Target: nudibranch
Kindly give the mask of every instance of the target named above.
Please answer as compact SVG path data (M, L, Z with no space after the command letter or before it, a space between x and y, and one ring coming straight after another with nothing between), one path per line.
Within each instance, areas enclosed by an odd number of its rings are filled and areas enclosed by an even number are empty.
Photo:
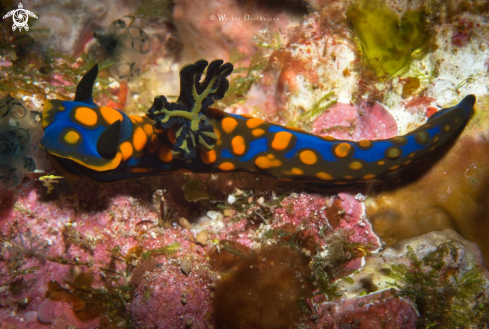
M361 182L372 179L412 163L453 139L462 131L469 119L476 99L473 95L466 96L458 105L438 111L423 125L405 135L389 139L352 141L338 140L328 136L320 137L295 128L269 123L251 116L228 113L209 107L216 100L223 98L229 86L227 78L233 70L232 64L217 60L209 63L203 59L185 66L180 71L181 92L176 102L170 104L165 96L157 96L145 116L130 116L121 111L106 106L98 107L92 99L92 87L98 73L97 64L82 78L77 87L74 101L50 100L45 103L42 121L44 132L40 144L47 151L54 168L68 179L76 181L81 176L100 182L109 182L134 177L190 172L201 173L244 172L271 176L282 180L314 183L343 184ZM205 78L201 79L206 66Z

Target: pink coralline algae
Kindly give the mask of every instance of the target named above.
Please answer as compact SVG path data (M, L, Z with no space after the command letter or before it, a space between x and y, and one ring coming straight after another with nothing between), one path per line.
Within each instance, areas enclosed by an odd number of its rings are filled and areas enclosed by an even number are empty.
M193 226L208 229L210 242L203 246L195 242L196 233L179 227L161 228L161 204L146 201L152 199L150 192L165 181L182 186L181 175L179 180L164 178L153 180L141 180L136 184L128 182L101 188L84 183L72 187L61 181L49 196L39 182L30 179L14 196L16 201L12 206L3 205L1 218L3 247L1 256L9 262L1 262L4 306L15 309L19 300L27 299L27 304L16 318L28 317L33 312L37 312L37 319L53 323L66 323L75 318L68 310L71 305L65 301L49 301L45 298L48 282L53 280L65 287L65 280L72 281L75 274L88 271L95 275L94 287L122 287L130 282L136 290L129 290L127 309L135 325L163 327L169 323L176 327L192 324L196 329L213 323L212 289L220 273L209 269L209 254L216 248L214 240L228 239L255 249L262 245L292 242L308 257L319 247L326 247L324 237L339 232L347 232L351 243L369 244L371 252L380 246L363 214L362 195L342 193L335 197L301 193L284 198L278 205L270 197L246 199L250 206L249 216L241 217L234 211L228 212L225 218L208 219ZM189 215L196 210L179 208L178 188L165 192L167 206L172 205L175 216ZM33 269L22 276L22 282L18 295L12 296L7 288L15 286L7 279L14 268ZM265 221L255 215L254 207L262 207L268 204L271 212ZM297 233L297 237L287 240L274 235L275 231ZM228 179L224 175L213 183L227 189ZM182 263L185 259L191 262L191 269L187 276L182 270ZM81 328L92 327L95 320L83 323L73 320ZM348 271L360 268L362 261L354 266L346 267ZM335 228L329 224L327 216L335 220ZM144 259L145 254L154 260L148 264ZM359 259L365 255L360 252L351 259ZM8 322L11 316L2 319ZM286 229L284 224L293 225Z
M364 139L386 139L398 135L397 123L390 113L379 103L369 104L363 100L360 106L356 106L349 104L337 103L330 107L326 113L318 116L314 122L312 133L320 135L329 135L339 139L351 140L358 141Z
M374 329L378 328L393 329L397 328L410 329L416 328L415 323L417 315L415 310L412 304L397 298L385 299L379 298L377 301L378 296L373 296L367 299L370 301L376 301L372 305L365 303L363 310L359 307L348 312L346 314L339 322L340 324L340 328L348 324L353 327L355 326L366 329Z
M316 315L320 320L321 326L312 326L312 328L322 328L326 327L335 329L350 328L375 329L381 328L390 329L402 328L405 329L414 329L417 316L416 311L412 304L408 301L393 297L389 290L371 294L363 297L348 299L338 303L326 303L319 306Z
M186 276L181 270L176 261L159 263L156 268L146 274L134 292L135 296L128 309L132 317L135 326L180 328L187 326L193 328L205 328L212 324L212 312L211 285L213 280L208 271L203 265L200 259L193 261L192 271Z

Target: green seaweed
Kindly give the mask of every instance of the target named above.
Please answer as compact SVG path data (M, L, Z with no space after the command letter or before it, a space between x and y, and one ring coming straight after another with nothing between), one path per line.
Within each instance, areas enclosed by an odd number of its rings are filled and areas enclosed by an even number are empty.
M327 300L330 301L337 299L343 296L339 291L339 289L337 285L332 278L325 273L314 271L315 269L313 266L314 282L313 280L314 285L319 289L314 295L322 295L326 296Z
M469 86L473 83L482 78L484 78L488 76L489 74L485 72L483 72L481 73L471 74L470 76L464 79L456 86L455 85L455 89L458 93L461 88L465 88Z
M280 39L280 35L278 31L273 32L269 31L263 31L261 34L257 35L252 38L255 43L256 41L257 46L263 48L274 50L278 51L282 49L282 45Z
M350 284L356 283L349 275L359 272L344 267L349 261L357 257L370 256L371 252L375 248L373 245L350 241L350 237L354 235L355 231L343 230L339 230L332 235L325 237L324 241L328 248L328 252L324 255L318 254L314 256L311 267L313 272L314 280L314 284L318 289L316 295L324 294L330 301L338 298L342 296L336 282L339 279Z
M179 243L172 243L172 244L162 247L148 250L147 253L152 254L161 254L170 255L176 253L180 248L181 244ZM145 255L145 254L146 253L142 254Z
M335 104L337 103L336 96L334 92L330 92L326 94L309 109L300 115L298 117L295 121L287 123L289 124L287 125L296 126L300 123L304 124L313 122L313 119Z
M73 96L77 83L86 72L95 64L94 60L84 53L78 58L59 52L49 46L41 52L32 51L26 52L34 42L29 35L14 35L5 24L0 24L0 55L6 59L11 61L13 65L0 67L0 91L15 93L19 92L31 95L39 95L43 97L50 94L56 98L67 99ZM108 91L109 79L97 78L100 86L94 89L94 97L105 95L115 102L119 100ZM110 58L99 63L99 72L115 64ZM73 84L65 86L52 82L60 79ZM35 32L45 32L39 30Z
M428 26L426 19L426 13L424 9L413 10L409 10L399 19L398 15L391 10L386 4L375 0L357 0L348 7L346 14L358 36L360 40L363 53L367 61L380 77L386 77L394 74L410 63L412 52L421 46L429 39Z
M18 270L23 265L27 258L36 258L61 264L80 265L90 266L89 262L82 262L75 259L67 259L60 256L52 256L47 254L49 247L48 242L39 236L34 234L34 236L29 229L25 234L17 233L16 235L13 228L11 226L11 234L4 234L0 235L0 243L2 243L0 250L1 253L9 252L9 256L6 262L8 267L13 270Z
M462 273L459 269L447 265L446 261L455 262L460 255L456 243L448 242L439 245L435 251L429 253L419 260L414 250L408 245L408 257L411 262L410 266L399 264L392 265L389 269L384 269L385 273L396 281L389 284L399 289L398 296L407 297L413 301L420 315L417 321L417 328L478 328L489 319L489 310L487 297L483 297L485 290L485 280L481 269L475 266Z
M230 79L230 84L224 98L218 102L222 106L226 106L244 100L246 95L254 82L260 78L263 70L268 65L268 57L263 50L264 49L259 48L252 57L248 67L240 67L233 70L234 77ZM234 64L243 58L245 54L239 53L235 54L232 54L231 62ZM245 76L239 73L245 73ZM240 74L237 77L236 74Z
M225 242L222 244L222 248L241 258L244 259L245 257L245 255L236 249L235 249L228 244L229 243Z

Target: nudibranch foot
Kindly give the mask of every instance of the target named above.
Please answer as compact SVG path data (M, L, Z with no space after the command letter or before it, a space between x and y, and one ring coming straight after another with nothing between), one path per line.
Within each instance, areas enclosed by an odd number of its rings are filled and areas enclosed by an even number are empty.
M229 86L227 78L232 73L233 67L231 63L225 63L221 60L215 60L209 64L204 81L200 81L204 70L209 63L205 60L200 60L195 63L184 66L180 72L181 90L176 103L169 103L164 95L155 97L153 104L146 115L155 121L154 128L159 129L172 129L175 134L175 142L172 148L172 157L190 162L195 159L198 150L209 151L213 149L217 140L217 136L207 119L207 109L215 100L222 99Z

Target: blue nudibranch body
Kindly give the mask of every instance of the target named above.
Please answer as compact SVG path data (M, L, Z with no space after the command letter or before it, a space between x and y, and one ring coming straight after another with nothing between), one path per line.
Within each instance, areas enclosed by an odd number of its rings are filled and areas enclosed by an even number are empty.
M456 106L441 110L432 116L425 124L405 135L383 140L363 140L356 142L316 136L295 128L276 125L251 116L231 114L209 107L217 99L221 99L229 86L227 79L233 68L231 64L218 60L211 62L202 81L201 76L208 63L205 59L185 66L180 71L181 89L177 102L170 104L164 96L158 96L145 117L129 116L118 110L104 106L98 107L93 101L91 95L92 87L98 72L97 66L91 69L78 84L74 101L51 100L45 103L42 124L45 131L40 143L48 153L54 168L70 180L77 180L81 175L100 182L107 182L136 177L188 172L211 173L240 171L271 176L282 180L319 183L344 184L369 180L407 165L423 157L455 137L462 131L468 121L475 103L475 96L469 94Z

